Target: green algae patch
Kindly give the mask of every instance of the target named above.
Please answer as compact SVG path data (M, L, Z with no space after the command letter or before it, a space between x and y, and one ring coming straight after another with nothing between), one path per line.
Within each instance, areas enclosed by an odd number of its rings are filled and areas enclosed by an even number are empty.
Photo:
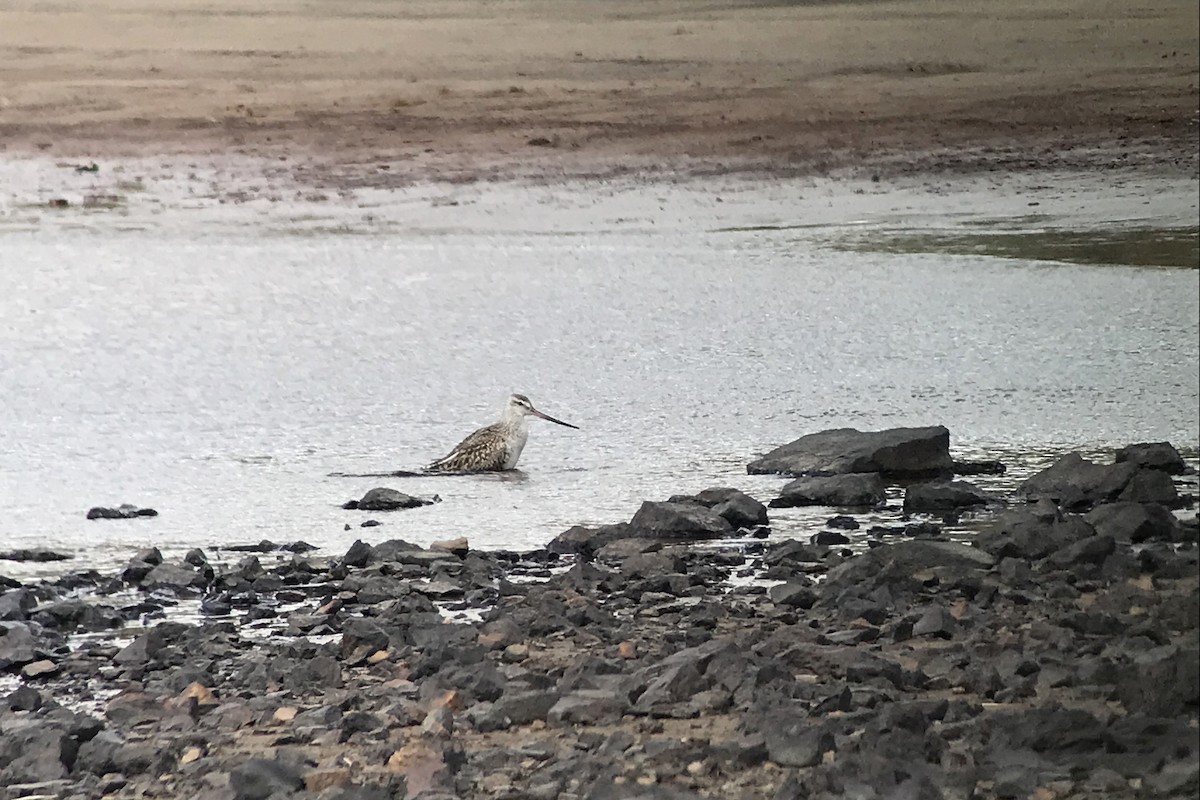
M837 244L839 248L853 251L904 254L934 253L967 256L984 256L1033 261L1044 261L1091 265L1118 265L1146 267L1200 269L1200 232L1195 228L1117 228L1106 230L1076 230L1048 229L1032 231L995 231L991 230L900 232L873 232Z

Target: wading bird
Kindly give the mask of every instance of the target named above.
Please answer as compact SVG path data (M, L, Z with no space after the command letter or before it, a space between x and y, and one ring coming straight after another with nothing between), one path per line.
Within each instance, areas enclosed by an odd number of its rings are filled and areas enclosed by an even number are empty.
M528 437L528 417L533 416L570 428L578 429L578 427L549 416L537 410L525 395L513 394L508 399L502 419L498 422L479 429L468 436L446 456L433 462L425 469L437 472L479 472L506 471L515 469Z

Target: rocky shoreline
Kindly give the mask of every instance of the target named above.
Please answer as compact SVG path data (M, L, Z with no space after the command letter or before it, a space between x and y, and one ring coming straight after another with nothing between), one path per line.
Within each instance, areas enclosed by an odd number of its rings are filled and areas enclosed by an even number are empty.
M1104 465L1068 455L1001 497L962 479L1003 465L953 461L944 427L877 432L829 431L802 438L756 461L750 468L790 475L769 505L729 487L645 503L627 523L570 529L536 552L474 551L460 538L426 548L398 540L360 542L333 558L298 542L283 549L266 542L223 562L198 549L172 564L153 548L136 554L118 575L84 569L30 585L0 577L0 798L325 798L997 798L1194 797L1199 789L1200 601L1195 500L1171 478L1189 468L1166 443L1131 445ZM796 504L830 506L831 519L806 541L772 539L769 510ZM898 525L861 530L856 514L886 502L882 487L906 486ZM943 535L944 516L977 515L980 529L968 541ZM846 548L849 533L866 542L866 550Z

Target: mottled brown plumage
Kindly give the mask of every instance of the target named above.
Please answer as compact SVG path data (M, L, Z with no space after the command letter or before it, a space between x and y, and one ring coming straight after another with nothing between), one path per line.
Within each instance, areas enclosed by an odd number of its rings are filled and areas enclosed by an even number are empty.
M503 416L500 421L474 431L444 457L435 461L428 466L426 470L438 472L476 472L505 471L515 469L528 437L527 417L532 415L569 428L578 428L537 411L525 395L515 394L510 396Z

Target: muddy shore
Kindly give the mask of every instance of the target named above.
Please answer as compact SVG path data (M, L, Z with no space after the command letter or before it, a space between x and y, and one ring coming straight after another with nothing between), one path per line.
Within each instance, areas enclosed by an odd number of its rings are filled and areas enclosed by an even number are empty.
M644 503L628 523L567 530L544 549L526 553L473 551L465 538L423 548L400 540L360 541L337 556L268 543L165 562L155 549L138 552L118 575L82 569L27 585L0 578L0 670L7 674L0 710L0 797L166 798L716 798L1184 798L1200 789L1197 536L1193 474L1168 444L1124 448L1106 465L1067 455L1001 498L970 482L1002 464L954 462L942 446L946 429L907 429L867 451L844 446L845 431L808 437L750 464L751 470L821 469L835 474L784 480L771 508L810 503L840 511L807 541L770 539L770 508L738 490L720 489ZM898 482L907 487L894 525L860 530L855 516ZM948 540L940 530L946 514L978 516L980 531L970 542Z
M450 0L396 4L364 0L300 8L285 2L260 3L250 12L237 4L196 0L174 3L109 0L78 8L21 1L0 8L0 153L100 159L178 154L255 156L320 186L401 185L416 180L522 179L546 182L568 177L627 175L671 177L749 172L768 175L823 174L848 167L866 176L947 171L1139 168L1195 176L1197 169L1197 12L1194 3L1157 0L1131 12L1125 4L1056 0L1050 3L867 2L846 4L690 3L668 0L652 3L518 2L499 5Z

